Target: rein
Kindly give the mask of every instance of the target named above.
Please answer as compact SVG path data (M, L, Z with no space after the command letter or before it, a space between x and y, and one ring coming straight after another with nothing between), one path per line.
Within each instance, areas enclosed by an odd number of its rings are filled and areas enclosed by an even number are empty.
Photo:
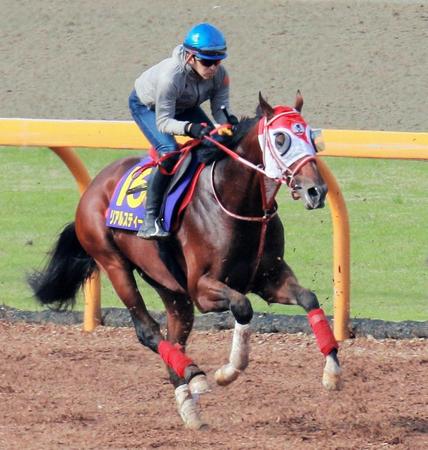
M214 173L216 162L213 163L211 169L211 186L214 197L223 212L234 219L251 222L257 222L261 223L261 229L255 264L246 289L248 291L253 281L256 274L262 258L266 239L267 227L270 220L278 214L275 198L282 184L285 184L290 187L292 196L296 194L298 187L295 183L295 175L306 164L311 161L315 160L315 156L309 155L303 158L292 171L279 160L277 162L280 168L284 168L283 172L285 176L273 180L276 185L274 190L270 193L269 198L266 187L265 180L270 179L262 165L257 165L240 156L236 153L210 136L204 136L203 139L210 142L240 164L256 172L258 176L260 191L262 202L263 216L243 216L229 211L222 203L216 190L214 182ZM181 164L189 152L202 141L198 139L194 139L179 150L168 154L156 159L142 168L139 172L141 173L149 167L158 166L162 172L169 175L173 175ZM291 112L282 112L269 120L265 120L264 128L265 142L267 142L269 151L275 156L270 140L266 139L268 127L278 118ZM170 172L166 171L161 165L163 161L169 158L173 154L180 154L179 159ZM223 129L230 129L231 125L224 125L210 132L211 134L218 133Z
M276 186L273 193L267 198L265 179L269 178L261 165L257 165L243 158L227 147L217 141L210 136L205 136L204 139L210 142L240 164L253 170L258 173L260 191L262 199L263 216L243 216L229 211L222 203L215 188L214 179L215 161L212 165L211 172L211 186L213 194L220 208L229 216L238 220L261 223L260 237L258 246L256 259L246 290L249 290L256 274L262 258L266 240L267 227L270 220L278 214L275 202L275 198L280 188L281 184L286 184L290 189L294 199L298 188L295 182L295 176L302 168L306 164L311 161L315 160L315 156L309 155L305 157L298 163L296 167L292 170L275 157L275 159L285 175L283 178L274 180ZM264 129L265 140L268 144L268 148L271 153L276 156L271 143L267 136L268 127L277 119L282 116L292 112L283 112L271 118L269 121L265 120Z
M214 177L215 161L211 169L211 185L214 196L221 209L229 216L239 220L261 223L261 228L255 263L245 291L248 292L256 274L262 258L265 245L267 229L268 224L271 219L278 214L276 205L273 204L277 193L282 183L277 181L277 185L270 199L267 198L266 188L264 182L266 173L261 166L256 165L241 157L225 146L210 137L206 136L205 139L211 142L239 163L257 172L259 176L259 185L262 198L263 216L244 216L236 214L228 210L222 203L215 188ZM272 207L274 208L272 212Z
M259 178L260 186L262 197L264 216L244 216L236 214L228 210L222 203L219 197L215 187L214 180L214 171L216 162L213 162L211 169L211 185L214 196L221 209L228 215L236 219L245 221L260 222L267 222L273 217L277 214L277 208L275 205L273 211L270 211L272 206L273 201L280 187L280 182L278 185L270 201L268 203L267 199L265 186L262 182L262 177Z

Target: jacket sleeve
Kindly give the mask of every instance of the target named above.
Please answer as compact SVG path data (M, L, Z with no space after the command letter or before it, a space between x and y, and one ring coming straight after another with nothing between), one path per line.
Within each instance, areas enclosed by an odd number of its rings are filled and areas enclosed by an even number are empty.
M178 92L173 80L165 78L161 78L158 82L155 105L156 123L158 130L164 133L180 135L185 135L184 127L188 123L185 121L179 121L175 119L176 103Z
M214 79L214 92L211 98L211 111L214 118L217 123L222 124L227 122L227 120L222 110L221 111L221 106L225 105L230 115L229 106L229 78L226 69L222 66L220 66L221 70L217 71L219 76Z

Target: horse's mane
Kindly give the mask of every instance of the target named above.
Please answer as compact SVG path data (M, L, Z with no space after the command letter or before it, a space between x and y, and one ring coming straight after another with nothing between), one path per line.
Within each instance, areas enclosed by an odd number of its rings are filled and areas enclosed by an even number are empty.
M235 127L232 136L223 136L220 142L231 150L235 150L241 141L248 133L258 119L258 117L251 118L243 117ZM210 142L204 141L198 148L197 153L199 161L208 165L215 161L219 161L225 157L226 153L218 149L215 145Z
M255 123L259 118L258 116L252 118L246 117L242 117L235 129L233 134L230 138L230 142L228 144L230 148L234 150L242 139L248 134L249 130L253 127Z

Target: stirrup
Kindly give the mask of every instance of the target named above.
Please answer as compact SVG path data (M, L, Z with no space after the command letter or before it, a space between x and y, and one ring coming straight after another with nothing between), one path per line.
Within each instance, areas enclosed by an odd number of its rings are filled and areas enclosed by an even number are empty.
M164 230L160 222L159 217L152 222L150 221L145 221L137 233L138 237L149 240L153 240L158 239L158 240L170 238L170 233Z

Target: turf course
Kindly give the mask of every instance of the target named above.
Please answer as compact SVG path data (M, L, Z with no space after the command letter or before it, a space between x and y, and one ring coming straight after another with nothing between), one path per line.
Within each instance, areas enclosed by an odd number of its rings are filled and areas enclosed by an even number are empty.
M335 175L342 189L349 212L351 231L351 317L390 320L428 320L428 198L427 194L428 166L425 162L332 158L326 158L327 163ZM73 220L78 194L73 178L58 157L47 149L1 147L0 152L1 169L0 176L0 202L2 209L0 216L0 303L23 309L38 309L25 282L25 274L32 268L40 268L48 251L65 223ZM314 289L327 313L332 314L332 230L329 209L306 211L301 203L292 201L284 187L279 194L280 213L286 228L286 259L304 286ZM131 154L136 151L79 149L78 152L92 176L115 159ZM269 306L254 296L253 305L257 311L302 314L303 310L297 307ZM122 306L108 282L103 279L102 306ZM163 309L160 302L153 291L141 284L148 309ZM77 308L82 308L81 297Z

